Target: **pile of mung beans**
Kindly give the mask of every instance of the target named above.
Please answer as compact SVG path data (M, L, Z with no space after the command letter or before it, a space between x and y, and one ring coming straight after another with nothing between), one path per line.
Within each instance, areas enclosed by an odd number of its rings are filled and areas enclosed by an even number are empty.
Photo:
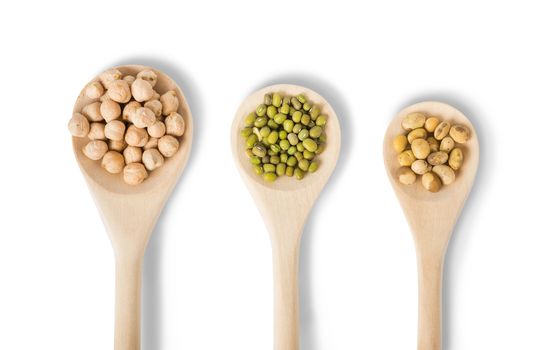
M464 154L460 145L466 143L470 136L470 130L465 126L456 124L452 125L446 121L442 121L436 116L429 116L420 112L415 112L407 115L402 122L402 126L406 133L395 137L393 141L393 147L398 154L398 162L401 167L398 172L398 178L401 183L407 185L415 184L417 175L421 175L421 181L424 188L431 192L438 192L443 185L449 185L455 181L456 174L461 168L464 158Z
M179 100L175 91L165 91L161 94L153 89L158 81L157 73L150 69L144 69L135 76L122 74L118 69L110 69L100 74L98 79L91 82L84 88L84 95L92 101L74 114L68 124L69 131L74 137L85 138L89 140L82 150L83 154L91 160L100 161L102 168L109 173L114 174L123 173L123 179L127 184L134 185L140 184L148 177L148 173L162 166L167 158L171 157L179 150L179 138L185 133L185 121L178 112Z
M244 122L245 126L241 131L241 136L245 139L246 152L256 174L261 175L265 181L272 182L281 176L294 177L299 180L303 179L306 174L317 171L319 164L315 157L324 151L326 139L324 128L327 122L327 116L321 113L321 109L318 105L311 103L302 93L295 96L282 95L277 92L264 95L263 103L257 106L255 111L247 115Z

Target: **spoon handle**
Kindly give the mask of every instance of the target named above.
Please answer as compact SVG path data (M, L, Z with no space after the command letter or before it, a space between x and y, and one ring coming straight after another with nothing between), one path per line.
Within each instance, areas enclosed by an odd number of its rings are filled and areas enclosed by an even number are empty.
M274 272L274 350L299 350L299 302L298 279L299 257L299 244L287 245L276 245L272 248Z
M419 299L418 350L440 350L442 346L441 342L442 310L441 304L442 290L443 257L434 255L425 256L421 253L418 259Z
M141 285L142 265L142 259L130 260L125 260L119 259L116 264L116 290L115 313L115 323L114 350L140 350L140 324Z

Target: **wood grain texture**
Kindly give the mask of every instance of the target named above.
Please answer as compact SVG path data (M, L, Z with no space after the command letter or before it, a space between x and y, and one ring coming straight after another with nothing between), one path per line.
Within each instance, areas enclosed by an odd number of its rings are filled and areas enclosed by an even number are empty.
M112 244L116 260L115 350L140 350L140 329L141 277L144 252L159 215L184 168L190 154L193 131L192 116L187 102L181 90L174 81L165 74L153 68L136 65L116 66L124 75L129 74L135 75L140 71L147 68L151 69L158 75L158 81L154 89L161 94L169 90L176 91L180 104L178 111L185 119L186 129L180 141L180 148L173 157L167 158L163 166L150 173L149 177L140 185L132 186L125 183L122 178L122 174L110 174L100 167L101 162L88 159L81 150L88 140L84 138L73 138L73 148L77 161L100 213ZM87 104L94 101L86 97L83 90L76 101L73 111L78 113Z
M438 102L422 102L410 106L401 111L391 122L385 135L383 148L385 165L389 178L402 207L412 232L416 248L418 263L419 289L419 325L418 350L441 350L441 303L442 275L445 252L455 224L472 187L477 171L479 159L479 145L476 131L471 123L461 112L449 105ZM462 124L470 128L471 134L470 140L461 146L464 153L464 164L456 174L456 180L451 185L445 186L437 193L431 193L424 189L419 178L414 185L404 185L398 182L397 172L400 167L397 160L397 155L392 146L393 138L397 135L405 132L401 126L401 122L405 116L412 112L423 112L454 124Z
M242 176L257 205L270 234L274 269L274 350L297 350L299 346L299 318L298 273L300 242L305 222L310 211L333 171L339 156L341 137L340 127L336 114L324 98L312 90L299 86L284 84L279 84L264 88L252 94L242 103L237 112L232 127L232 149L235 162ZM260 104L265 94L271 92L293 95L304 93L311 102L321 105L322 113L329 116L325 131L327 138L327 148L318 158L320 165L318 172L308 175L301 181L284 176L273 183L268 183L253 172L251 164L245 154L244 141L240 135L240 131L244 126L244 118Z

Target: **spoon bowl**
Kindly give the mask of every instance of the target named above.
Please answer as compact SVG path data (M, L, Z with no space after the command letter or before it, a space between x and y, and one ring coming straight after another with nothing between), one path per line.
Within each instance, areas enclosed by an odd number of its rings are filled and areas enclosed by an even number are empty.
M298 269L300 242L305 222L310 211L333 171L339 156L341 137L339 122L335 112L322 96L311 90L300 86L285 84L280 84L266 87L250 95L240 106L233 121L231 135L233 156L239 171L254 199L270 234L274 271L274 350L297 350L299 346L299 334ZM262 177L254 173L245 151L243 138L239 134L244 125L244 118L260 104L265 94L274 92L293 96L302 93L311 101L321 107L322 113L328 115L328 121L324 129L327 137L326 148L318 157L320 164L319 169L314 173L308 174L301 180L284 176L271 183L265 182Z
M444 103L431 101L418 103L405 108L391 121L384 138L383 152L385 165L390 181L404 212L413 234L418 260L419 288L419 323L418 350L441 350L441 289L443 265L446 249L458 217L468 196L475 179L479 160L479 144L475 128L466 116L453 107ZM463 166L456 172L456 179L452 184L443 186L439 192L432 193L424 189L419 178L414 185L404 185L399 182L397 174L400 167L397 160L397 154L392 146L394 137L405 132L401 125L401 121L411 112L422 112L430 116L435 116L452 124L461 124L469 128L471 132L469 140L461 146L464 156Z
M143 69L152 69L157 75L158 81L154 88L160 95L170 90L175 90L179 100L178 113L184 117L186 130L180 141L179 151L172 157L167 158L163 165L149 174L148 178L141 184L134 186L124 183L122 174L110 174L101 167L101 162L88 159L82 152L83 146L88 142L87 138L72 138L73 150L77 161L100 213L112 244L116 260L116 300L115 323L115 350L136 350L140 348L140 330L141 272L144 252L159 215L184 168L190 154L193 131L192 115L183 93L177 84L165 74L153 68L137 65L125 65L116 68L124 75L135 75ZM85 96L83 89L76 101L73 112L80 112L85 105L96 101ZM98 80L98 76L92 80Z

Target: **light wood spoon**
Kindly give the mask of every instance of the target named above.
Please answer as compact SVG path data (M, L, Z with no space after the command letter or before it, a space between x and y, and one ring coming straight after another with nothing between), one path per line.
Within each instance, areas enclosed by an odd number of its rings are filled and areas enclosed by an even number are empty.
M156 69L151 68L159 78L154 90L162 94L170 90L176 91L180 104L178 111L183 117L186 125L186 130L180 141L180 148L174 156L166 159L163 166L151 172L149 177L140 185L132 186L125 183L121 174L111 175L101 168L100 161L89 160L82 152L82 147L88 142L87 138L73 138L73 148L76 158L103 220L112 244L116 260L116 296L114 349L119 350L140 350L140 315L142 263L145 249L160 213L184 168L190 153L193 129L192 117L189 107L181 90L171 78ZM135 75L147 67L136 65L116 66L124 75L128 74ZM87 98L82 90L74 106L74 112L80 112L84 105L94 101Z
M271 237L274 272L274 350L297 350L299 346L299 305L298 282L299 251L303 227L310 211L333 171L339 156L341 137L339 122L335 113L325 99L312 90L296 85L281 84L266 87L250 95L240 106L233 121L231 137L234 160L259 209ZM244 126L244 118L261 103L265 94L275 92L294 96L302 92L310 101L321 106L322 113L328 115L328 121L325 127L327 137L326 150L317 157L320 163L318 171L307 175L301 181L294 178L283 176L273 183L265 182L261 176L255 174L245 152L245 142L239 132Z
M406 216L414 238L418 262L419 288L419 303L418 350L436 350L441 349L441 335L442 331L441 302L442 275L445 252L455 224L472 187L476 175L479 158L479 146L476 132L472 124L461 112L449 105L438 102L422 102L410 106L402 110L390 124L384 139L384 161L390 180ZM470 128L471 134L470 140L461 146L464 153L464 162L460 170L456 172L456 179L452 184L442 187L438 193L431 193L422 187L420 177L414 185L403 185L398 181L397 172L400 167L397 160L397 155L392 146L393 138L404 131L401 126L401 122L405 116L412 112L423 112L430 116L435 116L452 124L461 124Z

